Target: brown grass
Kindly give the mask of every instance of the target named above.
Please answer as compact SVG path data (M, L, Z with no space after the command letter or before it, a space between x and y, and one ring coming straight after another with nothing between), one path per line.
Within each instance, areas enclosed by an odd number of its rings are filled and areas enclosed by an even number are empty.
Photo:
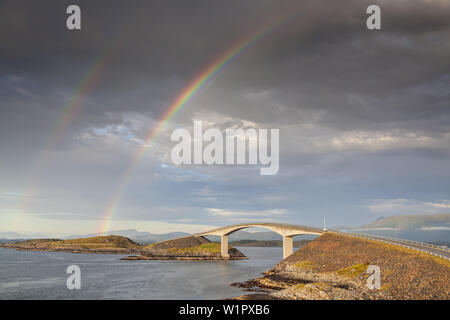
M15 247L18 246L24 248L30 247L39 248L47 248L51 249L58 248L91 249L124 249L137 248L141 246L129 239L125 237L119 236L112 236L101 236L95 237L64 240L41 239L31 240L10 244L11 247Z
M305 262L316 267L315 272L335 272L365 281L368 275L364 272L368 265L379 265L381 272L381 286L393 299L450 299L450 266L448 261L425 253L402 247L370 240L356 238L330 233L326 233L298 250L292 255L276 266L275 270L281 271L288 265L296 266Z

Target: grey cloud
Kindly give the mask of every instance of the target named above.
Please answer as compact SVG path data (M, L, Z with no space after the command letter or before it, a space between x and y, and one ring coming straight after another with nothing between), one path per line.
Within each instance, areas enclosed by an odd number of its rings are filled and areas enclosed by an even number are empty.
M326 5L313 0L187 1L0 1L0 192L26 191L29 185L38 185L40 199L30 200L30 210L41 215L97 219L102 215L136 148L185 86L216 57L245 36L279 17L295 13L295 17L263 36L232 60L198 91L168 124L136 170L120 202L117 218L122 219L178 221L188 217L195 223L219 224L227 222L207 214L206 208L243 212L284 209L292 222L318 223L324 215L331 215L330 222L367 223L374 215L366 209L369 199L413 199L430 202L447 199L450 113L450 6L444 1L329 1ZM169 139L171 128L192 125L193 118L213 120L221 128L250 121L259 127L280 128L280 173L270 179L259 176L257 168L164 168L172 144ZM97 61L102 70L80 99L79 109L53 145L46 144L69 101ZM74 2L82 6L83 30L72 33L65 28L65 8ZM382 31L370 31L365 28L365 7L378 2L382 8ZM385 146L370 148L368 142L385 137L398 141ZM9 200L2 205L14 209L16 201ZM351 134L361 134L355 142ZM342 141L338 149L332 141Z

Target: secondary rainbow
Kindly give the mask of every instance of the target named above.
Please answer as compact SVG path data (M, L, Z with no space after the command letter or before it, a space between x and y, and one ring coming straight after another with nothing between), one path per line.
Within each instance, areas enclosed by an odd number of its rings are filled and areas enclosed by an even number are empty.
M95 85L104 69L105 65L105 56L100 56L90 65L88 70L84 74L83 78L79 82L73 95L68 100L45 142L43 149L44 150L34 163L31 174L31 178L24 192L26 196L19 205L22 211L26 212L29 205L29 201L35 193L35 184L37 176L48 163L49 161L47 153L44 151L51 150L61 137L78 113L80 113L83 99Z
M82 101L96 84L105 67L105 57L101 56L93 62L79 83L75 92L70 98L68 102L57 121L47 142L46 147L49 147L56 143L66 129L80 111L81 109Z
M216 74L225 66L249 46L275 28L291 19L292 15L281 20L279 18L276 23L267 24L256 32L252 33L235 44L219 56L219 57L209 64L194 78L187 85L168 108L156 125L149 133L146 138L144 143L133 156L131 161L125 172L122 176L119 182L103 216L99 232L104 233L109 229L109 225L116 210L119 204L124 191L134 170L141 160L145 152L151 144L158 136L162 129L187 102L191 99L193 95L201 89L207 81L211 79Z
M30 176L31 178L24 192L28 196L21 202L20 206L24 212L27 210L31 196L35 194L35 183L42 170L47 166L50 161L49 157L46 151L51 150L59 141L72 122L82 110L83 103L85 99L91 91L97 84L105 70L110 63L112 58L116 51L122 44L123 40L128 36L125 28L114 40L111 45L107 46L99 56L93 60L76 85L74 93L68 98L66 103L59 116L56 120L45 142L42 153L34 163ZM140 20L134 20L135 22Z

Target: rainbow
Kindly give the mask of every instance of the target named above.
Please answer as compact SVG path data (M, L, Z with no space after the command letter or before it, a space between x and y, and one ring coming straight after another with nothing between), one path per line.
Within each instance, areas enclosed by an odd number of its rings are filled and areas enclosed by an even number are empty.
M75 91L67 101L62 111L45 142L43 150L48 150L52 148L76 116L81 110L82 103L83 99L96 84L100 76L104 69L106 63L104 57L101 56L92 62L88 69L84 74L83 78L79 81ZM27 211L31 197L35 194L35 185L34 180L31 180L23 193L27 196L21 201L20 206L23 212ZM48 162L48 157L45 156L45 152L43 152L34 163L31 174L31 178L36 176Z
M194 78L190 81L168 108L156 125L148 134L142 145L133 156L125 172L120 179L119 182L103 216L99 232L100 234L104 234L108 229L113 216L117 209L124 191L131 177L134 170L138 165L147 149L158 136L164 127L174 116L206 83L210 79L228 64L243 51L259 39L275 28L291 19L292 15L288 17L271 24L261 29L257 32L251 34L241 40L223 53L217 58L209 64Z
M94 86L96 85L99 78L105 68L106 60L103 56L99 56L91 65L78 84L74 94L70 97L59 118L58 118L50 136L46 144L47 148L53 145L58 141L58 139L66 129L78 113L80 112L83 99Z
M84 99L97 84L106 68L110 63L116 51L128 37L128 30L133 28L141 21L146 18L145 13L141 13L141 17L134 19L127 29L122 29L109 45L107 45L100 55L92 61L78 82L72 95L67 100L55 122L44 144L43 150L50 150L57 144L63 134L71 124L74 118L81 112ZM35 181L36 177L40 172L50 162L44 151L34 163L30 176L32 177L24 192L28 197L25 199L30 199L35 192ZM28 204L28 200L24 200L20 205L22 211L26 211Z
M70 125L74 118L81 112L84 99L96 85L111 59L115 51L126 37L127 33L123 30L104 51L102 54L92 61L77 84L74 92L67 100L65 105L45 141L43 150L49 150L57 144L60 138ZM27 211L28 203L35 191L35 181L33 180L48 163L49 159L45 155L44 151L35 162L30 175L32 178L25 189L24 194L28 196L19 204L23 212ZM140 20L134 20L135 22Z

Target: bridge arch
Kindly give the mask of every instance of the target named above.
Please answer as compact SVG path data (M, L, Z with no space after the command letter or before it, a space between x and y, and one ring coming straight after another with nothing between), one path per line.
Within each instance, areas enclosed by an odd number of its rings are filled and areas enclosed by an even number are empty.
M229 258L228 247L228 236L235 232L246 228L255 227L264 228L275 232L279 234L283 237L283 259L287 257L293 253L293 236L304 234L313 234L318 235L322 234L325 230L314 228L299 226L285 224L271 223L256 223L238 224L215 229L205 232L196 234L193 236L209 236L213 235L221 237L221 253L222 257Z

